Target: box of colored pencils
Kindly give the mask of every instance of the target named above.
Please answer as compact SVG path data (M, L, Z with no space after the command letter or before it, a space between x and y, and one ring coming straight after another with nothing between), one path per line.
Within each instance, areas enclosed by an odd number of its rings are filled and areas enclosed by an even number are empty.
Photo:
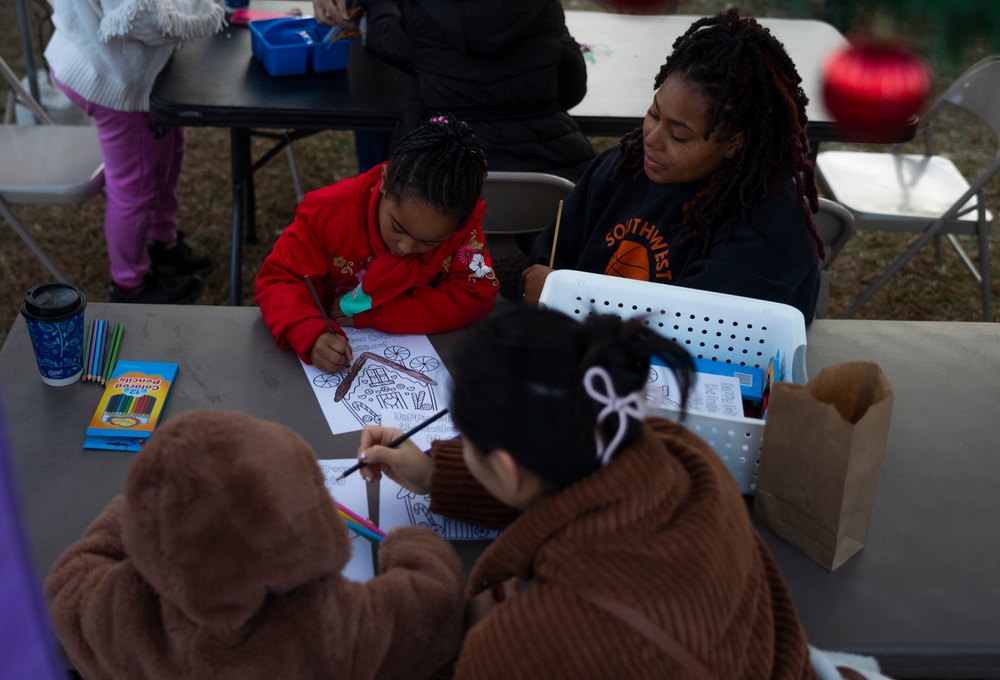
M84 448L123 450L137 450L145 439L151 435L162 415L163 410L178 369L178 364L170 362L154 362L123 360L117 362L107 381L104 393L86 431L87 435Z

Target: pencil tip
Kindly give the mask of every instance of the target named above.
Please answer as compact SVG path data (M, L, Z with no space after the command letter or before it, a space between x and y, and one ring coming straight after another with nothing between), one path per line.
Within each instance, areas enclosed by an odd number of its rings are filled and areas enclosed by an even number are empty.
M345 475L342 473L341 473L336 476L335 481L338 481L343 479Z

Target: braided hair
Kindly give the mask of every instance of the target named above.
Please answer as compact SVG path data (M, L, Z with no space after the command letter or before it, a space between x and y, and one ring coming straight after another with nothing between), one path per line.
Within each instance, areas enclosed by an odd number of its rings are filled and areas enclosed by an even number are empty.
M582 322L550 308L519 305L494 315L472 327L449 360L453 382L450 412L459 431L482 453L504 448L523 466L561 489L600 467L595 431L605 443L615 438L623 414L598 419L602 406L585 389L585 376L594 365L607 372L614 394L622 398L645 388L653 356L675 373L685 405L694 361L682 346L655 331L641 317L624 321L613 315L592 314ZM624 436L608 455L612 457L639 437L642 421L628 417Z
M392 155L388 173L384 181L385 193L395 199L416 198L424 201L444 215L454 218L457 224L465 223L481 196L483 180L486 173L485 143L475 137L472 128L448 115L439 115L422 124L404 136Z
M685 238L703 238L706 254L716 229L734 215L748 220L754 206L763 200L774 182L793 176L806 218L822 258L825 249L812 221L812 214L819 208L809 141L806 132L807 117L805 111L808 100L800 86L801 80L793 63L781 43L752 17L741 17L737 9L697 20L673 45L673 50L655 78L654 89L658 89L672 73L700 86L712 102L705 139L719 126L733 133L743 132L745 141L732 162L710 177L706 186L685 205L681 225L687 228ZM627 174L642 174L643 136L640 128L625 135L620 142L621 154L612 174L613 181Z

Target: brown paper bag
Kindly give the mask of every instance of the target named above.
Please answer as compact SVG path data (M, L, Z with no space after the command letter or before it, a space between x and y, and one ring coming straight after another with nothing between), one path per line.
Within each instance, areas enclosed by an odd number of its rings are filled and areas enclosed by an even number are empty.
M828 366L805 385L778 382L772 389L764 428L754 503L756 521L832 572L864 546L875 500L894 397L884 373L873 362L851 362Z

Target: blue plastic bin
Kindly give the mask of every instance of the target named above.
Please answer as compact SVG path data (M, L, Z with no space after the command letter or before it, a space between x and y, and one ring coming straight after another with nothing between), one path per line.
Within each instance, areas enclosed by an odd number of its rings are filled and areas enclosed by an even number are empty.
M349 43L353 38L324 42L323 39L333 27L318 24L313 17L303 18L283 17L249 22L253 55L261 62L267 72L273 76L283 76L303 74L308 70L320 72L342 69L347 67Z

